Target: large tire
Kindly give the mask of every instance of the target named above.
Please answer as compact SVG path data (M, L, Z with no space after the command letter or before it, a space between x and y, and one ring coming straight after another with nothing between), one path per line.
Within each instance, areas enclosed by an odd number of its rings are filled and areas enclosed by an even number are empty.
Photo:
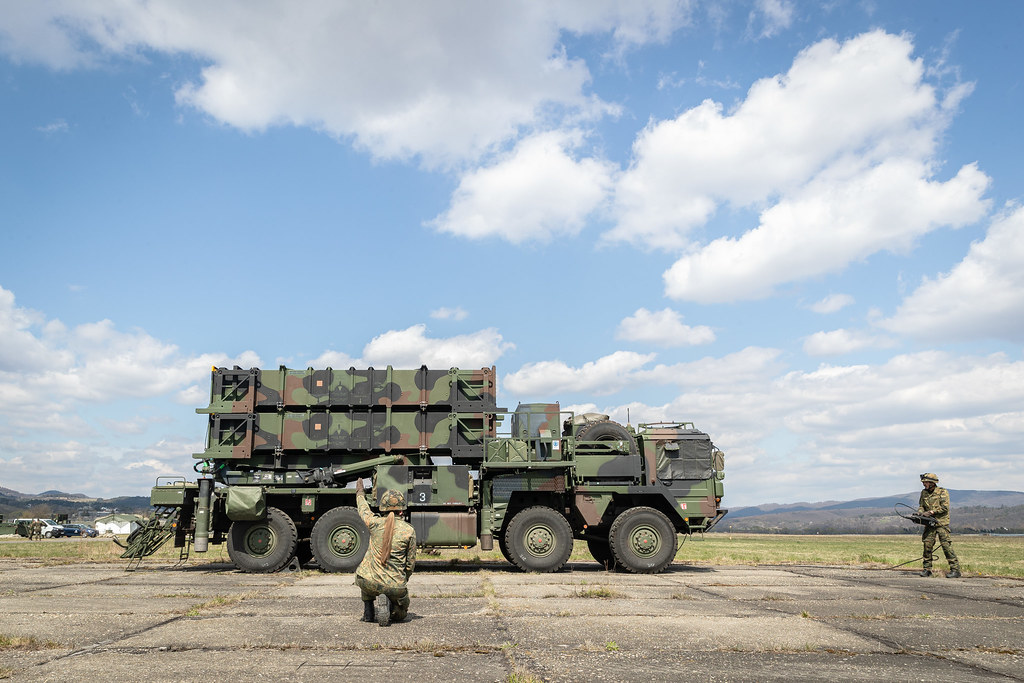
M630 455L638 455L638 449L635 436L629 433L627 429L619 423L608 420L600 420L585 424L578 429L576 436L576 441L623 441L627 443Z
M545 573L559 571L568 560L573 548L573 541L571 528L565 517L555 510L545 506L534 506L523 510L516 514L507 526L505 534L505 543L511 562L524 571Z
M676 531L667 516L658 510L648 507L635 507L625 511L618 516L611 525L609 533L609 545L617 565L633 573L648 574L659 573L673 561L677 548Z
M332 508L322 515L314 525L310 538L310 545L313 555L322 571L347 573L354 572L358 567L369 545L369 531L356 509L348 506Z
M501 553L504 558L510 563L514 564L513 560L506 543L506 537L502 535L499 535L498 540L498 546Z
M227 547L229 556L236 567L245 572L254 573L270 573L278 571L287 565L295 554L298 538L296 526L291 518L278 508L268 506L265 519L256 521L233 522L228 530Z
M593 537L587 539L587 546L592 556L600 565L609 570L614 569L616 565L613 553L612 553L607 536L597 538Z

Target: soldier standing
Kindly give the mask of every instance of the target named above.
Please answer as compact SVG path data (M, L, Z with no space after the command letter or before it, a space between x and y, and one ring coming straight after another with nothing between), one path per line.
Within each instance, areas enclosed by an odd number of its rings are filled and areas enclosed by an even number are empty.
M357 507L360 515L370 531L370 545L356 572L355 584L360 587L364 610L362 621L371 622L376 620L382 627L406 619L410 603L407 582L414 569L416 550L416 536L413 527L395 513L403 514L406 508L405 497L400 493L390 489L384 492L379 508L381 512L389 512L386 518L374 514L366 501L362 479L357 481ZM375 598L378 604L375 611Z
M934 517L935 525L926 525L922 535L923 547L923 570L920 575L926 577L932 575L932 556L936 539L938 539L949 565L949 570L946 575L947 578L957 578L961 576L958 559L952 547L949 516L950 504L949 492L945 489L937 486L938 478L933 472L920 475L924 489L920 494L918 513Z
M33 519L30 525L30 540L40 540L42 535L42 522L37 519Z

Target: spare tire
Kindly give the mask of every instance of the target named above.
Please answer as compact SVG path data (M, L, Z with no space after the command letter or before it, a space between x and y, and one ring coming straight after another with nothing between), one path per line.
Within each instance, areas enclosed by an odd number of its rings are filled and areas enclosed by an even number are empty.
M576 434L576 441L625 441L628 445L630 455L638 455L638 449L635 436L619 423L609 420L601 420L587 423L579 428Z

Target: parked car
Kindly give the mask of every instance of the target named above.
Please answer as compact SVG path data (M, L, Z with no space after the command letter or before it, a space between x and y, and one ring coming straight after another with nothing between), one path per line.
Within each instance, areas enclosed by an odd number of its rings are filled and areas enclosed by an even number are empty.
M42 536L45 538L57 538L64 535L64 527L51 519L40 519L43 525L42 532ZM15 520L16 523L20 522L24 522L26 526L26 532L33 519L31 518L22 518Z
M98 531L95 529L87 525L77 524L64 524L64 536L75 536L94 537L98 536Z

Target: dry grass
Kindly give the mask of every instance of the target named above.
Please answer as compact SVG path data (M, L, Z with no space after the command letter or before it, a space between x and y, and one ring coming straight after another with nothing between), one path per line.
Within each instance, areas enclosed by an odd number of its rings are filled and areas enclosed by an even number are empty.
M910 561L921 556L922 546L919 537L912 535L842 535L820 536L740 534L716 533L690 539L679 551L676 560L691 563L720 565L811 564L864 567L880 569ZM965 535L953 535L953 546L961 562L961 570L966 574L975 574L1024 578L1024 537ZM935 567L944 568L945 559L937 546ZM909 568L920 568L920 560L904 565Z
M920 540L916 535L851 535L813 536L712 533L703 537L694 536L681 545L675 562L703 565L793 565L806 564L863 567L881 569L919 558L922 551ZM51 565L79 563L128 563L120 558L122 549L109 540L72 538L29 542L23 539L0 540L0 558L18 558ZM954 546L965 574L1024 578L1024 537L1014 537L954 535ZM423 556L420 569L429 570L430 566L459 567L474 570L482 566L507 566L498 550L487 552L476 547L468 549L440 549L437 555ZM191 566L213 563L230 563L225 545L219 545L202 555L194 553L187 563ZM143 563L172 564L177 561L179 551L169 543ZM593 562L585 543L576 542L570 562ZM945 561L937 547L936 567L945 569ZM908 568L921 567L918 560L907 564Z
M0 634L0 651L16 650L31 651L59 648L59 645L50 641L41 641L33 637L11 636Z

